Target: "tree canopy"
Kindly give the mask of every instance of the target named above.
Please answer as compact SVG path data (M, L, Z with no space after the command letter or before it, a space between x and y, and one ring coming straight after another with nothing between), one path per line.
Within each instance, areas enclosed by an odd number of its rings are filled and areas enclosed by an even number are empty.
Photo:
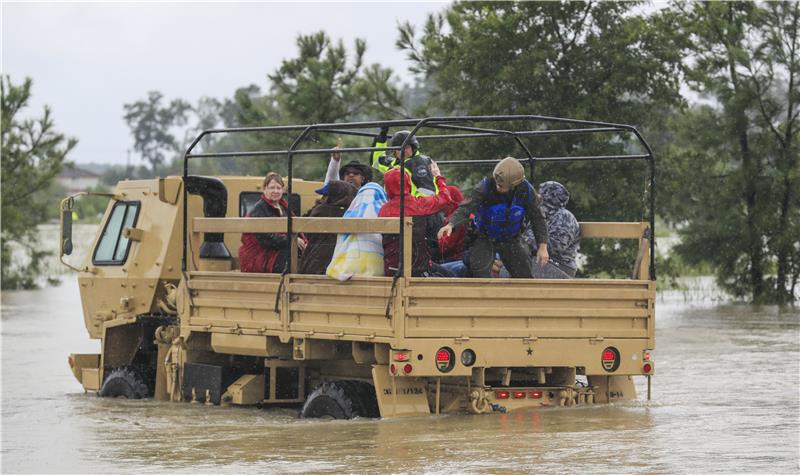
M679 28L674 32L684 39L684 71L687 85L706 99L706 104L691 107L670 119L669 128L677 139L662 144L666 158L663 169L667 190L663 213L667 219L681 224L679 254L692 264L707 263L715 269L718 283L732 294L758 301L792 302L800 271L800 165L798 149L800 104L800 41L800 6L797 2L729 3L675 3L667 14L674 17Z

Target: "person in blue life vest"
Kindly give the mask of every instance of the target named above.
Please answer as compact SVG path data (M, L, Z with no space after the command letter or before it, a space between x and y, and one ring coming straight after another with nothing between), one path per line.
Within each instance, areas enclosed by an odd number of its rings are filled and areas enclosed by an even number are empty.
M529 253L521 237L525 218L529 221L537 242L543 243L538 246L535 262L544 267L549 259L547 247L547 225L540 206L541 200L531 184L525 178L524 168L520 162L512 157L506 157L497 164L490 178L484 178L472 191L470 197L463 201L451 218L449 223L441 228L438 233L439 237L449 236L454 228L467 221L473 215L472 241L468 248L466 259L471 277L489 277L494 259L495 253L499 253L501 259L513 278L530 278L532 271Z

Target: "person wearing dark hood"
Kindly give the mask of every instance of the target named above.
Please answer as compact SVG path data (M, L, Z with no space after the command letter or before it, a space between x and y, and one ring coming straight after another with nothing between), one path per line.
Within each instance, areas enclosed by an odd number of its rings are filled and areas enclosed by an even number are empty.
M418 197L411 195L412 186L409 179L404 180L404 191L401 195L400 179L401 173L399 168L389 170L384 176L384 187L389 201L383 205L379 213L379 217L400 217L401 196L405 194L404 211L405 216L413 217L412 240L412 276L419 276L437 275L442 276L452 276L431 260L431 250L426 240L427 221L431 216L444 210L452 201L451 197L444 178L440 173L438 167L434 164L432 171L440 191L438 195ZM385 272L385 276L392 276L399 265L399 256L400 252L399 235L384 235L383 239Z
M322 188L315 191L319 194L324 196L309 212L308 217L342 217L357 193L357 188L351 183L338 180L328 181ZM336 244L337 234L309 234L307 246L300 260L298 268L299 273L306 274L324 275L332 257Z
M513 278L531 278L531 264L529 254L521 238L525 218L531 223L534 235L542 244L538 246L535 260L542 266L546 265L549 259L546 242L547 232L547 224L540 208L540 198L525 177L524 168L516 158L508 157L500 161L495 167L491 178L485 178L472 191L471 196L462 203L450 219L449 223L440 229L438 235L440 239L450 235L454 229L468 220L470 215L474 215L472 242L469 246L466 258L471 277L490 277L494 257L497 252Z
M289 243L286 233L243 233L241 239L241 245L238 252L241 272L272 273L282 272L288 264L289 252ZM284 183L282 177L277 173L271 172L266 175L262 184L263 192L260 200L247 215L248 218L281 217L287 216L289 209L288 203L283 199ZM306 248L306 239L302 235L297 237L297 243L301 252Z
M549 256L549 261L546 266L533 265L533 276L537 278L571 278L575 276L577 267L576 257L580 244L580 227L575 217L566 207L570 197L569 193L563 185L555 181L548 181L540 184L539 191L542 201L542 207L547 223L547 244ZM526 231L526 240L532 245L538 246L533 239L532 233Z
M371 182L373 177L371 167L360 163L357 161L352 161L340 168L340 164L342 156L341 152L333 151L331 154L329 164L324 183L326 184L333 180L337 180L345 181L353 185L358 189L365 184ZM334 149L338 149L342 146L340 139Z

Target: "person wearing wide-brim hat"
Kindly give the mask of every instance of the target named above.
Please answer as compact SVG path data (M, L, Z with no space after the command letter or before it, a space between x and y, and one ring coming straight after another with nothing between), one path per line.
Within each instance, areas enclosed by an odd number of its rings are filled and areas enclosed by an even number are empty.
M334 180L346 181L359 189L365 184L371 182L373 177L371 167L354 160L340 167L342 153L336 150L342 147L339 141L331 154L329 164L324 183L326 184Z
M438 234L439 238L450 235L454 228L468 221L470 216L474 216L471 241L465 258L471 277L489 277L496 252L514 278L530 278L532 270L528 251L521 238L524 222L526 217L531 224L536 241L540 243L536 253L536 262L545 267L549 259L547 247L547 225L540 206L541 200L531 184L525 178L524 168L520 162L511 156L500 161L495 167L491 177L484 178L472 191L470 197L463 201L451 218L449 223L441 228Z

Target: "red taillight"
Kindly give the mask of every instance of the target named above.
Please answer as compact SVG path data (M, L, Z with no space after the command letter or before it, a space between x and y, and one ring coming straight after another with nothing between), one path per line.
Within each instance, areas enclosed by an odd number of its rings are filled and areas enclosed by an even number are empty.
M513 394L513 398L518 399L525 398L525 392L523 391L514 391Z
M436 361L439 362L449 362L451 357L450 352L446 350L438 350L436 356Z
M508 392L510 391L496 391L495 393L495 397L498 399L505 399L509 398L510 393Z
M397 370L395 365L393 364L390 365L390 371L392 375L396 374Z
M652 365L649 363L645 363L642 369L644 373L651 373L652 371Z
M411 364L406 364L405 366L404 364L403 370L405 374L409 374L412 372L413 368Z
M400 362L409 361L410 357L409 353L405 352L398 352L394 353L394 360Z
M645 361L649 361L652 359L652 355L650 350L645 350L644 353L643 358Z
M613 351L607 350L603 352L602 359L604 361L614 361L616 357Z
M532 398L538 399L542 397L542 392L540 391L532 391L531 393L530 391L529 397Z

